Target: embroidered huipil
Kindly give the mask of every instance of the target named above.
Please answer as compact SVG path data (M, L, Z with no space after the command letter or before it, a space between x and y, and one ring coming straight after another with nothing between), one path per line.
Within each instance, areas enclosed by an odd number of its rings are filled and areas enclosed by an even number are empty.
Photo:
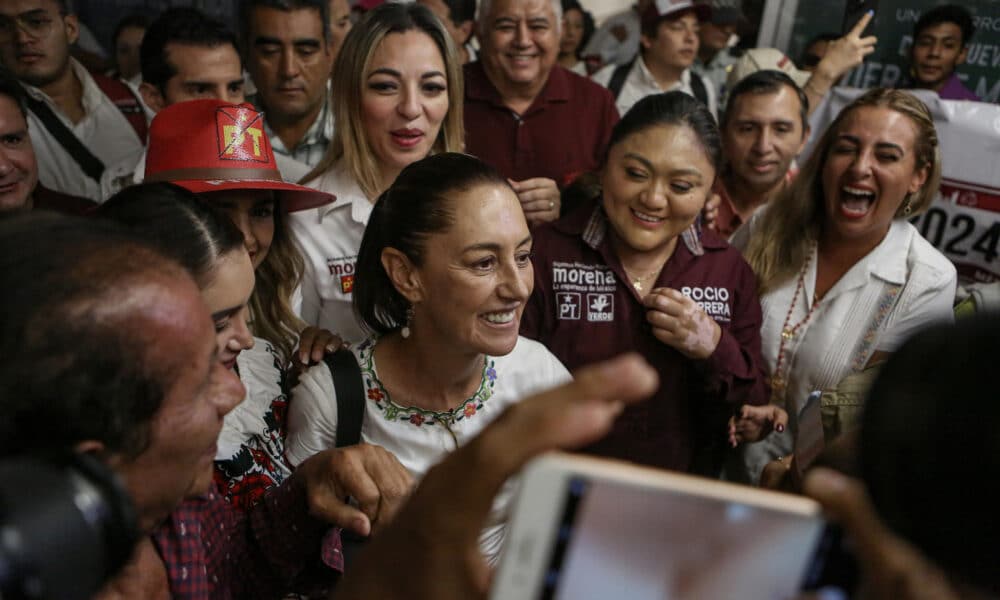
M283 390L284 378L280 359L270 343L260 338L254 338L254 347L238 354L236 369L246 389L244 400L225 416L222 430L219 437L215 465L215 480L222 494L234 505L246 509L255 504L268 488L275 487L292 473L284 457L285 424L287 409L287 397Z
M612 248L607 218L601 208L590 203L556 222L534 230L533 259L535 270L535 289L522 318L521 334L542 341L570 370L630 351L641 353L660 374L660 388L650 400L627 407L606 437L585 450L590 453L673 470L717 474L726 437L726 421L741 404L766 404L768 388L760 354L761 313L753 274L738 252L710 231L699 232L693 227L686 231L652 287L672 287L693 299L719 324L722 334L715 352L705 361L693 361L657 339L646 319L646 312Z
M571 378L564 366L542 344L520 337L512 353L501 357L486 357L479 389L461 405L448 412L428 411L395 403L381 384L373 354L377 341L371 338L351 349L360 364L367 399L361 430L362 441L382 446L395 456L416 480L447 454L471 439L509 406L537 392L566 382ZM292 394L286 455L294 466L316 453L335 446L338 420L336 394L329 368L323 362L304 372ZM494 503L494 508L481 540L483 552L492 559L499 552L507 506L512 488L506 484Z
M294 589L330 586L343 570L340 537L330 526L309 516L304 490L292 477L276 488L270 489L259 503L246 512L236 509L214 491L202 498L186 500L151 534L153 542L166 567L171 596L176 600L208 600L277 599ZM326 566L326 570L313 568L320 562ZM313 578L308 581L303 580L307 574Z

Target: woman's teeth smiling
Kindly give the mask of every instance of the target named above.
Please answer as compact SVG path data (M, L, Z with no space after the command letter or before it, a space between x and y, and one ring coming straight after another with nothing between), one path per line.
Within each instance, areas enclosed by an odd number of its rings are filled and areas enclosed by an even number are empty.
M663 219L650 215L640 212L632 208L632 214L638 219L644 222L651 223L655 224L663 221Z
M867 189L844 186L841 189L841 205L845 213L852 216L861 216L867 213L874 201L876 196L873 191Z
M483 317L488 321L497 324L503 324L510 323L515 318L515 311L509 311L486 313Z

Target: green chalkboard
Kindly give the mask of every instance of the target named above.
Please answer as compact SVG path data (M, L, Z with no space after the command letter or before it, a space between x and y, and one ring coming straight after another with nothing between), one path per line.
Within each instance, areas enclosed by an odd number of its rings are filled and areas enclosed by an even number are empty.
M856 87L895 86L905 77L908 67L908 55L914 25L923 11L938 5L956 3L965 6L973 16L977 31L972 41L966 62L958 70L966 86L988 102L1000 102L1000 0L966 0L957 2L944 0L880 0L872 30L879 40L875 53L860 67L849 75L847 83ZM822 32L838 33L843 17L845 0L799 0L787 53L798 59L809 39Z

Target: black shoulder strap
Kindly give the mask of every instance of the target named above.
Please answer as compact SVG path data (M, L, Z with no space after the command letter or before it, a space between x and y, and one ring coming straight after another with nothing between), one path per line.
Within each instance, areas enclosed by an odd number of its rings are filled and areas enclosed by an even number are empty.
M58 117L45 102L37 99L26 93L26 102L29 110L39 118L45 128L69 154L87 176L99 184L105 167L101 160L94 156L75 135Z
M324 361L330 370L336 392L337 408L337 422L336 447L344 447L358 444L361 440L361 429L365 407L364 390L361 371L354 354L345 347L334 353L324 355Z
M709 106L708 99L708 94L703 79L697 74L692 71L690 73L690 84L694 97L707 107Z
M625 81L635 61L635 57L631 61L619 66L613 71L609 81L608 88L616 101L623 87Z

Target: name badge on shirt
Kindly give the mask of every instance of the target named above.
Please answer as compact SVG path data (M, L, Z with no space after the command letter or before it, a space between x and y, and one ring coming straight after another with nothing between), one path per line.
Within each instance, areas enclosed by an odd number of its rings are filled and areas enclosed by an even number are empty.
M327 263L329 274L339 282L341 292L344 294L350 294L353 290L354 276L356 268L356 263L357 255L327 259Z
M728 288L708 286L702 287L684 286L680 288L681 293L690 298L704 310L706 314L718 322L731 322L731 306L730 301L732 294Z

